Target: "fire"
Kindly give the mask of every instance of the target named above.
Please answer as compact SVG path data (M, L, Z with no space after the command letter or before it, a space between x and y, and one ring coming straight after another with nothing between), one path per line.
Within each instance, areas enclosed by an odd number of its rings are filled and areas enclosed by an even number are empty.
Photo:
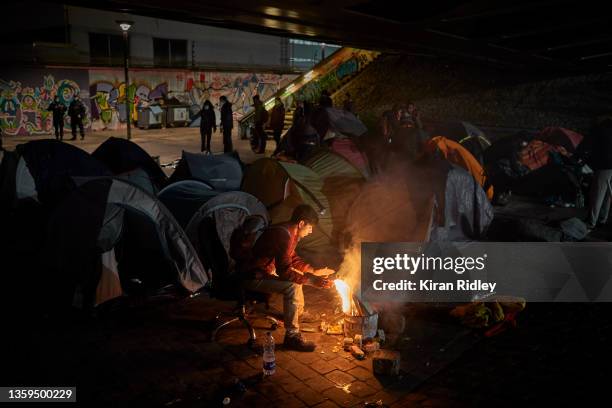
M334 282L336 289L340 296L342 301L342 311L346 314L350 313L351 309L351 303L352 297L351 290L349 286L345 281L337 278Z

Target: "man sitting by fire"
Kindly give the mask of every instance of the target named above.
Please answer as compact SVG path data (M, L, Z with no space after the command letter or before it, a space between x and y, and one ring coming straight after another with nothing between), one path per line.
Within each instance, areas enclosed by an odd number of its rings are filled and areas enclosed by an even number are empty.
M265 293L278 293L283 295L283 309L285 329L284 348L302 351L314 351L316 346L313 342L304 340L299 330L299 320L305 321L304 304L304 297L302 287L305 284L321 288L330 288L334 282L325 277L335 272L329 268L315 269L296 254L295 249L300 239L310 235L319 220L316 211L308 205L300 205L294 209L291 220L285 223L273 225L266 228L256 241L252 248L249 261L240 264L240 268L244 278L244 288Z

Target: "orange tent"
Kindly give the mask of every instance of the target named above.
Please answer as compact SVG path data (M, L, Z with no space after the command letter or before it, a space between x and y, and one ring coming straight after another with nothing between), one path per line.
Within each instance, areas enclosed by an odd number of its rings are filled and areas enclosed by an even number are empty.
M424 151L431 153L438 151L443 155L445 159L465 169L470 172L479 184L484 188L486 180L485 172L482 166L468 150L458 143L442 136L437 136L431 138L425 145ZM486 191L487 196L491 201L494 193L493 186L491 186Z

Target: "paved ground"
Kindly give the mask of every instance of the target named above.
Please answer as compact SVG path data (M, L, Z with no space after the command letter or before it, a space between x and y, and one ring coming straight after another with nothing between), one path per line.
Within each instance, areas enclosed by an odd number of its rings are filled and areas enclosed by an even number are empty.
M27 286L9 289L22 295L21 302L2 308L10 317L3 319L6 344L2 349L2 385L77 385L78 399L85 406L146 406L199 407L220 406L224 397L231 397L231 406L252 407L311 407L364 406L365 402L380 401L393 407L484 406L586 406L605 392L610 370L607 360L612 329L610 304L531 304L519 317L519 327L492 338L484 338L481 333L464 328L448 317L448 308L443 306L406 305L386 315L405 317L405 328L399 333L399 325L387 324L389 340L386 347L401 351L401 377L385 378L373 376L371 357L360 362L337 346L342 337L313 332L303 333L306 337L317 341L319 347L315 353L300 353L277 348L277 374L261 379L262 355L246 347L247 332L238 325L224 329L215 343L210 341L214 315L221 310L230 310L234 304L201 296L187 299L165 298L151 299L144 303L136 300L102 312L95 318L71 317L36 319L21 312L29 301ZM178 158L182 149L197 151L199 147L198 129L165 129L157 131L135 131L134 140L153 155L159 155L162 163ZM334 292L305 288L306 302L312 311L326 314L326 320L335 315L340 302ZM98 132L74 143L90 151L109 136L118 133ZM238 141L238 149L246 162L254 158L246 141ZM255 322L259 339L268 329L264 320ZM282 343L283 328L273 332L277 343ZM13 146L25 139L5 139L5 146ZM213 150L221 150L220 137L215 135ZM275 298L272 312L281 310L280 299ZM319 323L303 325L315 330ZM19 266L10 270L18 274Z
M223 329L216 343L210 341L213 315L218 311L231 309L232 303L215 301L202 296L184 300L160 299L141 304L126 305L92 319L72 318L15 322L6 319L8 341L3 359L4 384L19 385L49 384L78 386L78 399L86 406L142 406L207 407L221 406L222 398L229 397L233 407L363 407L365 402L381 401L393 407L486 406L566 406L576 398L583 407L604 390L599 386L606 381L610 372L607 360L612 329L609 304L530 304L519 318L519 328L486 339L478 332L465 329L447 317L447 308L415 305L396 310L406 317L406 328L401 334L391 335L389 347L402 351L401 377L391 379L373 376L370 357L361 362L337 347L341 337L305 332L307 338L318 341L319 347L314 353L287 352L277 345L277 373L261 380L262 355L246 347L247 332L238 325ZM314 310L333 316L339 301L332 292L306 288L306 303ZM264 321L256 321L257 333L261 339L269 327ZM281 327L273 333L277 343L282 342L283 331ZM278 310L280 305L277 298L272 307ZM246 388L240 392L237 380Z

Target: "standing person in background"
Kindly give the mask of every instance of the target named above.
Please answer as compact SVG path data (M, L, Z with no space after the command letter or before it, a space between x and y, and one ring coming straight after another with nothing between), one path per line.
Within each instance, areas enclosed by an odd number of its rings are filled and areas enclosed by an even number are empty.
M324 89L321 93L319 100L319 107L323 108L332 107L333 107L333 101L328 91Z
M233 119L232 104L228 100L226 96L221 96L220 99L221 108L220 109L220 122L221 130L223 135L224 153L229 153L233 151L233 145L231 135L233 127Z
M590 143L591 154L592 156L590 163L595 171L590 190L589 205L586 222L588 228L591 229L598 225L607 223L610 208L612 201L612 119L605 118L595 125L589 136L587 143Z
M47 110L52 112L53 119L53 123L55 134L55 138L60 141L63 140L64 126L64 116L66 112L66 106L62 103L56 94L53 101L49 106Z
M281 139L281 135L284 127L285 117L285 108L280 98L276 96L275 100L275 104L271 112L270 127L273 131L273 136L276 143L276 147L278 148Z
M255 116L254 120L255 124L254 132L255 148L255 152L259 154L265 153L267 138L266 134L264 130L264 125L268 119L268 114L263 104L260 99L259 95L255 95L253 98L253 105L255 109Z
M297 100L295 110L293 116L293 124L299 123L304 117L304 102L300 100Z
M207 99L204 103L202 108L200 112L200 123L201 145L201 152L205 151L209 153L211 152L211 140L213 129L216 133L216 119L213 106L211 102Z
M348 112L354 113L354 104L352 99L350 93L346 92L346 97L343 103L343 109Z
M420 112L417 108L415 104L412 102L408 102L407 107L407 113L410 118L414 124L414 128L415 127L419 129L423 129L423 126L421 121Z
M70 104L68 109L68 113L70 117L72 134L72 138L69 140L76 140L77 130L77 125L80 132L81 140L83 140L85 136L84 129L83 120L85 116L86 112L85 107L80 99L79 95L74 95L74 97Z

